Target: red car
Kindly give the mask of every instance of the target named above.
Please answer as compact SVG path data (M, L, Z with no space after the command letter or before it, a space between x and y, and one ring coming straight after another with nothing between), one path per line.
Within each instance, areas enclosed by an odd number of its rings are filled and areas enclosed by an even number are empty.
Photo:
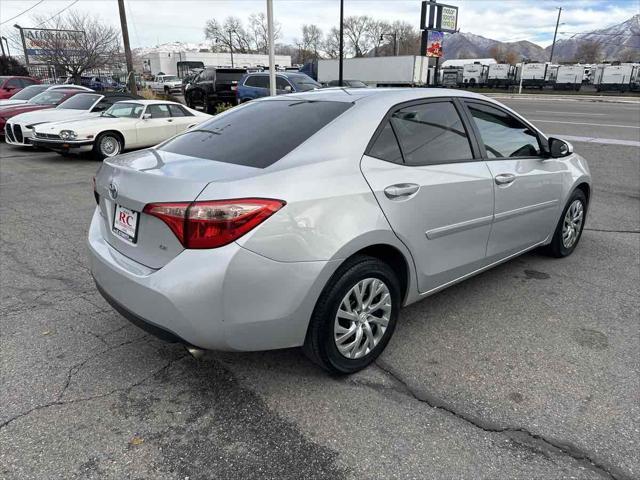
M87 93L86 91L74 89L61 89L47 90L30 99L27 103L23 104L0 107L0 135L4 136L4 130L7 119L19 114L39 110L54 108L70 97L79 93Z
M36 79L30 77L18 76L0 76L0 99L6 99L10 97L19 91L24 87L40 83L40 81Z

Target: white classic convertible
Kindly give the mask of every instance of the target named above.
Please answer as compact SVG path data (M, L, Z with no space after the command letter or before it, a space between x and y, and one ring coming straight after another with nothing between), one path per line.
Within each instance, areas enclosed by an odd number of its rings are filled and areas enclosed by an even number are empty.
M153 146L210 118L210 115L188 108L175 102L152 100L131 100L118 102L97 117L87 119L66 121L38 125L34 127L35 136L32 140L33 145L48 148L64 154L92 150L96 158L101 159L115 156L123 151Z

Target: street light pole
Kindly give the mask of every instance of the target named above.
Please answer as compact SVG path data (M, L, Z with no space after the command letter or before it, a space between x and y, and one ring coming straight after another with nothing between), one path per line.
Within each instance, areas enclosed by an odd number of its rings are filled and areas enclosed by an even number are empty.
M343 86L343 62L344 52L343 29L344 5L344 0L340 0L340 18L339 37L340 35L339 42L339 78L338 80L339 86Z
M275 56L274 36L273 13L273 0L267 0L267 15L268 31L269 53L269 68L270 90L270 95L273 96L277 95L276 88Z
M558 7L558 11L557 22L555 28L555 30L551 49L549 62L552 63L557 34L560 21L561 11L562 13L562 7Z

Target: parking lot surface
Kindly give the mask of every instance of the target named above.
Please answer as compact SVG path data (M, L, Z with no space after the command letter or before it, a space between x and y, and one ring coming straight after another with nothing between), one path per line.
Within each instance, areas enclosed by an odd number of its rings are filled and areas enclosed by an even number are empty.
M402 310L394 338L376 364L351 377L332 378L306 360L298 350L240 354L209 352L201 360L192 359L181 346L157 341L113 312L96 291L87 266L85 240L94 204L91 184L98 162L0 146L0 479L98 478L219 479L270 478L391 479L485 478L489 479L640 478L640 330L638 325L640 272L640 146L593 141L574 143L576 150L588 159L594 179L593 199L581 243L573 255L560 261L532 252ZM640 109L635 105L575 101L504 100L551 134L640 142L640 122Z

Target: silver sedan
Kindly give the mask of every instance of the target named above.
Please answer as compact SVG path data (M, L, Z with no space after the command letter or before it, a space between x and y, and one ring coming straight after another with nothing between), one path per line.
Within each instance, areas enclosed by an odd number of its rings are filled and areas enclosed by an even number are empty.
M391 338L401 308L536 247L555 257L566 257L577 247L584 225L592 185L587 164L565 140L547 137L525 119L498 102L473 93L439 89L336 89L266 98L238 106L154 148L106 159L95 177L96 208L89 232L91 269L100 292L124 317L163 338L203 349L246 351L302 346L308 357L331 372L350 373L363 368L379 355Z

